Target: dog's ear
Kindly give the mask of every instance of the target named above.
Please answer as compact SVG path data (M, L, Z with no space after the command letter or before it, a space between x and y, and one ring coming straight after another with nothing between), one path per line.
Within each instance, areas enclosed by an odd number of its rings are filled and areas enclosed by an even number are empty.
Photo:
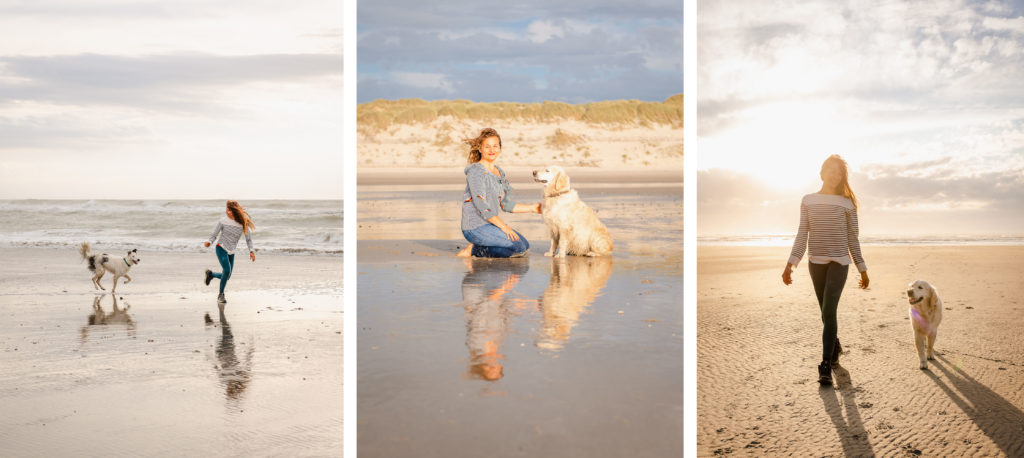
M936 288L930 284L928 284L929 292L929 308L934 309L941 306L941 301L938 296Z
M569 178L563 171L559 171L555 180L554 187L554 192L565 192L569 190L570 184Z

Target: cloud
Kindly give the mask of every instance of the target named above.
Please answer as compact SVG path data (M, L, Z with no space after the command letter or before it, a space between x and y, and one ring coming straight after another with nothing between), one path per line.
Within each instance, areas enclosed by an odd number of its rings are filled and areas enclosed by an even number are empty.
M393 74L414 73L441 75L439 79L450 82L453 93L428 88L416 97L452 97L486 101L494 100L521 101L555 100L594 101L618 97L622 85L631 85L635 91L626 93L625 98L661 100L682 91L682 5L673 2L649 1L632 4L611 1L554 3L529 2L503 6L500 15L469 1L445 2L425 12L404 1L374 2L359 11L359 102L382 98L397 98L396 93L416 93L417 85L405 84Z
M6 83L0 84L0 106L17 102L30 101L78 105L123 105L191 111L210 104L213 90L260 82L288 83L320 78L341 77L342 67L340 56L331 54L312 54L229 56L188 54L132 57L110 55L81 54L65 56L14 56L0 57L0 68Z

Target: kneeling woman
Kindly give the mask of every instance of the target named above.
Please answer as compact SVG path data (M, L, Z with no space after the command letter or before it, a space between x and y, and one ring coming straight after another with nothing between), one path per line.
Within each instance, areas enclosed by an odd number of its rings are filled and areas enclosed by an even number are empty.
M465 140L471 146L468 159L469 164L465 169L467 184L463 196L461 227L464 236L471 244L459 252L457 256L492 257L514 257L524 255L529 247L528 241L519 233L513 229L498 216L499 211L514 213L540 213L540 203L532 204L515 204L510 195L512 189L503 170L495 164L501 150L501 138L494 129L486 128L475 138Z

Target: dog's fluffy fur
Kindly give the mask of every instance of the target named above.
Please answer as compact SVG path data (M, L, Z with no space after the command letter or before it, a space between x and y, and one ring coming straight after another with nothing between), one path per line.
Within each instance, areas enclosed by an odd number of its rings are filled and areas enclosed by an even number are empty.
M545 169L532 171L535 181L544 183L542 207L542 216L549 230L551 241L550 249L544 256L564 257L570 255L601 256L610 254L613 249L612 239L605 226L598 218L596 213L579 199L578 192L570 188L570 178L560 166L551 166Z
M92 281L94 285L94 289L105 290L100 283L100 280L107 271L114 275L111 293L115 292L117 284L119 278L125 277L125 285L131 281L131 277L128 276L128 272L132 267L140 262L137 254L137 250L133 249L127 252L126 256L120 258L106 254L92 254L90 244L86 242L81 245L79 251L83 259L88 261L88 268L93 274Z
M907 295L910 304L909 313L915 336L915 344L920 363L920 369L927 369L927 360L933 360L933 348L937 333L937 328L942 320L942 302L938 295L937 291L928 281L918 280L908 285Z

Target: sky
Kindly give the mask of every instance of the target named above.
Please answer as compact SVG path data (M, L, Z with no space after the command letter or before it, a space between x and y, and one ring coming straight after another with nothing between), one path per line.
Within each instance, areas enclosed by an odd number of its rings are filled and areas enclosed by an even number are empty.
M588 0L493 2L462 0L424 2L417 0L379 0L358 3L357 24L358 104L380 99L420 98L428 100L465 99L481 102L537 102L547 100L577 103L622 99L660 101L683 92L683 2L679 0Z
M701 0L698 5L697 130L698 237L750 234L796 234L801 196L820 190L819 168L827 156L839 153L851 167L850 183L861 203L859 214L861 235L1024 235L1024 2L941 0L915 1L861 0L804 2L748 0L721 2Z
M46 2L3 0L0 9L0 199L338 199L342 198L342 0L309 0L290 2L259 0L55 0Z

